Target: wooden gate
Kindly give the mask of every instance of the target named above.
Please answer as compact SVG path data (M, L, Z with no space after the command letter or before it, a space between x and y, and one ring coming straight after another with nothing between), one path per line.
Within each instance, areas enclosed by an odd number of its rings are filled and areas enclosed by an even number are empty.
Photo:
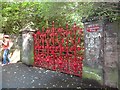
M54 25L54 21L51 28L47 28L46 31L43 27L42 30L43 31L38 30L34 35L33 33L34 41L34 66L37 66L42 67L48 69L54 70L66 73L76 75L82 77L82 69L83 63L82 65L83 57L83 52L84 50L82 38L83 38L83 30L74 24L73 27L69 28L68 29L68 24L66 24L66 29L61 28L63 27L55 28Z

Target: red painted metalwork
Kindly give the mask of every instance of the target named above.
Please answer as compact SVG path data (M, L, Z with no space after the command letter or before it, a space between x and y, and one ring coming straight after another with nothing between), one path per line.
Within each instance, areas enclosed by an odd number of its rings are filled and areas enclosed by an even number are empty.
M82 77L82 67L83 55L81 55L80 51L85 49L81 46L81 39L83 36L83 30L74 24L74 26L70 29L68 28L68 24L66 24L66 29L61 28L63 27L56 28L54 27L54 23L53 21L52 28L47 28L46 31L43 27L41 33L39 29L34 35L33 33L34 41L34 65L36 66L43 67L49 69L58 71L70 74L76 75Z

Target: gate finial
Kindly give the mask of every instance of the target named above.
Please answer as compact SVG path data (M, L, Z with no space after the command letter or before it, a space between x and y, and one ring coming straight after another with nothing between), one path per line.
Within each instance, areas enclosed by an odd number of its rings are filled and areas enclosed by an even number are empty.
M54 21L52 21L52 27L54 27Z
M76 23L74 23L74 27L76 27Z
M68 29L68 23L66 23L66 29Z
M44 32L44 25L42 28L42 32Z

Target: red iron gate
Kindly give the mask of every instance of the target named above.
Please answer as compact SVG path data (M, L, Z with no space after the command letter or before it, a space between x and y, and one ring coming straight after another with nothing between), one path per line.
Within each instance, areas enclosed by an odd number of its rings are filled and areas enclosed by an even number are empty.
M66 30L61 27L57 28L54 27L54 21L52 27L53 28L47 28L45 31L43 27L41 33L39 30L33 35L34 39L34 65L37 66L45 68L62 72L75 75L82 77L82 67L83 53L81 53L84 49L82 44L81 46L81 39L83 36L83 30L74 24L74 25L70 30L68 27L68 23L66 26Z

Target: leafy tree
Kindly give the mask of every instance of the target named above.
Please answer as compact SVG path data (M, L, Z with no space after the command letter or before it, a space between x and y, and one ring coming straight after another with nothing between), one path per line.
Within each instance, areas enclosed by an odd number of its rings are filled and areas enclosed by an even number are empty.
M32 22L34 23L33 28L39 28L41 29L44 25L44 27L48 27L51 26L52 21L55 21L56 28L57 27L61 25L61 26L65 27L66 22L71 26L74 22L81 27L83 27L83 25L81 21L83 16L87 18L95 16L108 16L114 20L119 20L118 14L119 13L114 11L120 9L117 9L117 3L113 4L107 3L102 3L84 2L0 2L1 7L1 11L0 11L2 15L0 17L1 20L0 25L2 28L2 32L7 33L18 33L20 29L21 29L26 26L27 23ZM116 4L116 8L113 8L115 6ZM112 5L113 7L111 7Z
M42 28L43 26L48 27L52 21L54 21L58 24L55 25L65 25L66 21L70 24L73 24L73 22L78 22L79 24L82 16L82 15L77 13L83 13L82 9L84 8L84 3L79 4L77 3L73 3L57 2L59 3L51 2L21 2L16 3L18 2L1 2L2 8L1 12L2 14L2 26L1 24L4 33L18 33L20 29L24 27L27 24L25 23L33 22L34 24L34 28ZM77 9L78 8L80 9Z
M88 18L93 17L103 17L107 18L107 20L111 22L118 21L120 20L120 15L119 17L120 11L120 6L119 8L120 2L96 2L98 3L94 3L93 8L91 13L90 13Z

